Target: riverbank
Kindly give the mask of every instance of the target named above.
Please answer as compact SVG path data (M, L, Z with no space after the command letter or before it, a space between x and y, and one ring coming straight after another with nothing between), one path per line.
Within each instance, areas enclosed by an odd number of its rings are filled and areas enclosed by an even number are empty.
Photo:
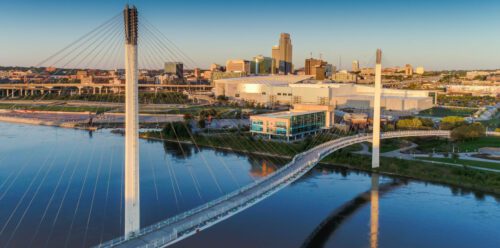
M99 128L112 128L121 127L125 121L125 115L122 113L104 113L97 115L93 112L83 111L85 112L48 111L30 110L12 110L0 109L0 122L1 122L47 126L66 128L72 128L90 130L95 130ZM183 120L183 115L170 114L166 115L140 114L139 119L141 126L156 126L171 122L177 122ZM92 125L89 126L90 120L92 120Z
M330 155L322 161L322 164L328 164L333 165L370 172L375 172L386 175L395 176L441 184L458 187L461 187L493 194L500 195L500 173L484 171L447 165L440 165L418 160L405 160L396 158L380 157L382 167L375 169L371 169L371 156L353 154L341 150Z
M500 195L500 173L476 170L468 167L459 167L442 164L437 165L433 163L419 160L406 160L395 158L385 157L381 157L381 168L377 169L371 169L371 157L366 155L352 154L351 152L359 150L361 145L357 144L335 152L320 162L324 165L332 165L370 172L375 172L387 175L419 180L476 190L490 193ZM258 140L250 136L240 136L236 134L222 136L194 136L196 145L211 148L230 151L264 156L286 158L290 159L296 154L306 150L318 142L313 139L291 144L279 142L267 141ZM187 140L163 139L150 134L142 133L140 138L161 141L186 144L194 144L194 142Z

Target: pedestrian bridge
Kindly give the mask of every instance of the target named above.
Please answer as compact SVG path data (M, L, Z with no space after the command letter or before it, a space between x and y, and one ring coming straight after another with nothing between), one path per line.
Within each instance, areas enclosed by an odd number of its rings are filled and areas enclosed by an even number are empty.
M370 134L360 134L352 136L344 137L324 143L297 155L287 164L272 174L262 179L240 189L193 209L148 227L142 229L130 238L121 237L96 246L99 247L165 247L195 234L233 216L265 199L300 178L325 157L338 150L354 144L371 141L373 136ZM450 137L450 131L433 130L431 131L414 131L386 132L381 135L382 139L409 137L438 136Z

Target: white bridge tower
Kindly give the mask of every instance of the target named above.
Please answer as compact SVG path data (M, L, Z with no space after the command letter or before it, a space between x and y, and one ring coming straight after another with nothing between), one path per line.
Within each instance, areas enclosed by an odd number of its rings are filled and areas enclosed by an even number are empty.
M125 72L126 76L125 105L125 183L125 237L129 237L140 230L140 220L139 167L139 139L138 100L138 50L137 46L138 34L138 13L135 5L131 8L127 5L124 10L125 38Z
M381 83L382 67L381 63L382 57L382 53L381 49L378 49L376 55L375 77L374 94L374 101L373 128L372 153L372 168L379 168L380 164L380 132L381 110L381 101L382 81Z

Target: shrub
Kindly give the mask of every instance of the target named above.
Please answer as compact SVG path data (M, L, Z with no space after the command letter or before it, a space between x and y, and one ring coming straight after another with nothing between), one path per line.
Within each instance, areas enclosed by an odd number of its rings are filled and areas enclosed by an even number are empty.
M446 116L448 117L444 117L441 121L440 128L446 130L451 130L464 124L465 122L465 121L463 117L453 116Z
M474 124L460 126L452 130L451 134L451 138L454 140L459 140L457 141L474 139L476 138L483 137L486 135L486 128L480 123L472 123Z
M412 118L414 119L403 119L398 121L396 125L398 129L420 129L422 126L422 122L421 120L417 118Z

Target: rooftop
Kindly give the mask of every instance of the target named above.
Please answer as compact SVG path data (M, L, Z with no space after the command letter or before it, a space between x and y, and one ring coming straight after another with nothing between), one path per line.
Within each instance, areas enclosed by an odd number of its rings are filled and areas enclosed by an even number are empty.
M258 84L273 85L285 85L298 83L304 80L312 78L312 76L308 75L271 75L267 76L255 76L236 78L220 79L215 81L219 83L239 84L246 83Z
M270 113L266 114L257 115L254 117L265 117L272 118L285 119L289 119L294 116L298 116L308 114L326 112L324 111L319 110L317 111L308 111L295 110L291 111L286 111Z

